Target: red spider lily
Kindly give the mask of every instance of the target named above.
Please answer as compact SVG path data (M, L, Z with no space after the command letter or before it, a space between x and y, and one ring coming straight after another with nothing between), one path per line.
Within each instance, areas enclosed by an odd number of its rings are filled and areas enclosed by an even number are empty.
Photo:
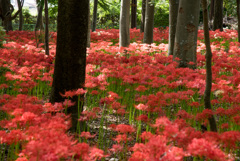
M209 109L205 109L201 112L203 113L198 113L196 116L196 120L201 121L203 121L213 116L213 111Z
M104 151L94 147L90 149L90 151L89 155L91 160L99 160L108 156L109 155L104 155Z
M125 143L132 140L132 138L127 136L127 134L120 134L118 135L114 138L113 139L115 142L116 140L118 144L123 143Z
M204 139L195 139L195 137L192 141L192 143L188 145L188 151L191 155L195 156L199 156L201 157L205 156L208 159L214 159L212 160L222 161L229 160L225 154L218 148L213 144L212 143L207 141Z
M82 137L86 139L94 138L96 135L97 134L91 135L90 132L81 132L80 138L81 137Z
M114 144L110 150L109 148L110 151L114 153L118 153L122 152L124 147L123 146L123 145L118 144Z
M141 115L134 119L141 121L146 122L146 123L150 121L150 120L147 115L142 115L144 114Z
M132 126L123 124L120 124L116 126L115 131L117 131L121 133L131 133L135 132L135 130Z
M74 106L75 104L75 102L70 101L72 100L66 99L65 99L63 103L63 106L68 107Z
M137 104L139 105L135 105L134 107L139 110L146 111L148 108L148 106L143 104Z

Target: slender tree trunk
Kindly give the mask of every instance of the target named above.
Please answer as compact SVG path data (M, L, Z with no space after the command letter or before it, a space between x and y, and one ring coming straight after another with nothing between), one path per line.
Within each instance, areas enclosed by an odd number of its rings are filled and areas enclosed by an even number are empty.
M48 15L48 0L44 0L45 6L45 54L48 55L49 55L49 29L48 24L49 26Z
M143 43L145 43L149 44L153 43L153 36L154 20L154 2L153 4L151 0L146 0L146 9L145 18L144 33Z
M223 31L223 0L215 0L214 5L214 14L213 29L214 31L218 29L220 29L220 31Z
M21 2L20 0L17 0L18 5L18 9L20 9L21 7L21 11L19 13L19 31L22 31L23 29L23 20L24 22L23 18L22 9Z
M237 12L238 26L238 42L240 42L240 23L239 25L240 21L240 0L236 0L237 2Z
M199 20L200 2L200 0L193 0L195 1L189 0L181 0L179 4L179 8L178 15L176 33L175 37L174 50L173 57L175 61L177 57L178 59L179 57L179 67L186 67L195 68L196 66L196 57L197 37ZM190 65L189 62L193 62L194 64L195 65Z
M168 46L169 44L168 49L168 55L173 55L174 47L175 37L177 21L178 11L179 4L179 0L169 0L169 41Z
M58 7L57 32L58 30L57 41L56 56L54 70L53 80L51 93L50 98L50 103L62 102L66 99L59 94L61 93L64 95L65 91L74 90L81 88L84 88L85 81L86 59L86 50L88 27L88 14L89 0L58 0ZM75 96L69 99L76 104L67 108L67 113L71 115L72 120L72 124L71 131L76 131L79 115L83 110L83 103L81 103L79 108L78 103L79 97ZM84 95L81 95L79 100L84 101ZM80 125L80 129L84 127Z
M93 21L92 26L93 24L92 28L92 32L96 31L96 27L97 17L97 10L98 0L94 0L94 7L93 14L93 18L92 23Z
M137 26L137 0L132 0L131 9L131 28L136 28Z
M35 30L36 31L40 29L44 29L43 20L42 13L43 9L43 5L39 5L37 8L38 12L37 21L36 23ZM39 2L39 1L40 0L36 0L37 6Z
M207 2L206 0L202 0L203 12L204 30L204 35L206 50L206 56L205 54L206 62L206 86L204 96L204 100L205 108L210 110L212 109L211 105L211 101L210 96L211 96L212 80L212 70L211 66L212 60L212 54L210 44L209 30L208 25L208 15L207 6ZM214 117L215 116L213 116L209 118L210 127L211 131L217 132L217 126L216 121Z
M87 42L87 47L89 47L90 49L91 35L91 25L90 12L90 0L89 0L88 13L88 29Z
M130 0L122 0L121 3L120 20L120 35L119 33L120 44L119 42L120 47L128 47L130 43L130 34L129 23L130 7Z
M210 9L210 20L212 20L214 16L214 4L215 0L211 0Z
M142 0L142 10L141 23L140 32L144 32L145 18L145 14L146 10L145 12L146 8L146 0Z

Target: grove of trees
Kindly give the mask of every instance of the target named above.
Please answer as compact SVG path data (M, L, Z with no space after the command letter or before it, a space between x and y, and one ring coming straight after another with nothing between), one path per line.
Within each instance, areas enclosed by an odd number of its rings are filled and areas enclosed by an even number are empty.
M0 43L0 60L1 65L0 88L1 95L0 100L0 145L4 146L0 151L0 159L24 160L99 160L109 156L106 151L114 158L118 156L120 160L191 160L228 160L239 159L239 143L240 139L239 126L239 98L240 68L236 61L239 56L240 27L240 0L233 1L219 0L106 0L36 0L38 14L33 34L22 38L20 34L27 34L23 30L24 16L23 12L24 0L18 0L18 10L14 13L10 0L0 0L0 16L2 23L4 36L0 36L5 43ZM230 8L226 2L233 4L237 11L232 9L233 17L228 15L237 21L237 30L225 28L224 15ZM49 32L50 18L57 13L57 32ZM19 31L13 31L12 22L19 14ZM163 18L158 15L162 12L168 15L168 22L161 26ZM24 94L42 96L40 102L36 96L28 100ZM100 22L106 23L106 29L99 29ZM110 24L116 25L118 29L110 29ZM115 120L113 124L108 124L106 120ZM56 135L61 139L51 140ZM50 140L45 146L41 141L46 141ZM17 88L18 84L27 88ZM37 82L31 81L30 77L34 78ZM16 104L20 104L20 109L16 108ZM12 132L16 138L12 139ZM108 139L112 135L115 139ZM95 136L89 133L96 132ZM17 43L12 43L15 38ZM10 36L5 38L5 34ZM27 40L29 44L24 44ZM23 153L18 153L23 149Z

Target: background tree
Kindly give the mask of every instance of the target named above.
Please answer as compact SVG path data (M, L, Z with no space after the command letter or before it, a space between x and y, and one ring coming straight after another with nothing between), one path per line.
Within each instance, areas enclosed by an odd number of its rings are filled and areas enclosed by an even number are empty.
M204 29L204 35L206 50L206 56L205 54L206 62L206 86L204 94L204 100L205 108L210 110L212 109L211 104L211 100L210 95L211 97L212 79L212 66L211 68L212 60L212 54L210 44L209 30L208 19L207 2L206 0L202 0L203 13ZM209 120L211 131L217 132L217 128L216 121L213 115L209 119Z
M74 90L84 87L85 79L86 57L86 52L88 24L88 14L89 0L58 0L58 18L57 29L58 33L57 38L56 59L55 60L53 80L51 93L50 98L51 103L59 102L63 102L64 98L59 93L65 93L65 91ZM71 114L72 122L72 126L71 130L75 131L77 126L78 120L78 105L77 107L78 98L79 97L75 96L69 99L75 103L75 105L67 108L67 113ZM82 104L79 110L80 112L84 109ZM83 95L79 98L83 101Z
M48 25L49 27L48 14L48 0L44 0L45 6L45 54L48 55L49 55L49 28Z
M130 8L130 0L122 0L121 3L120 19L119 30L120 30L119 39L120 42L119 43L120 47L128 47L130 43L130 33L129 24Z
M96 31L97 15L97 10L98 0L94 0L94 5L93 14L92 27L92 32Z
M153 36L154 20L154 7L155 3L150 0L146 0L146 9L145 18L144 33L143 43L145 43L149 44L153 43Z
M38 13L37 20L35 27L35 31L39 30L40 29L44 29L43 20L42 12L43 10L44 3L43 2L45 1L37 0L36 0L37 8Z
M131 28L136 28L137 26L137 0L132 0L131 7Z
M87 42L87 46L85 47L90 47L91 39L91 24L90 11L90 0L89 0L88 13L88 29Z
M141 21L140 32L144 32L145 18L146 2L146 0L142 0L142 10L141 14L142 12L141 17Z
M179 7L177 23L175 39L173 57L174 59L179 58L179 67L188 67L195 68L195 65L189 65L189 62L194 62L192 63L196 64L196 57L197 37L199 20L200 2L200 0L193 0L195 1L189 0L180 0Z
M210 11L209 16L210 20L213 20L214 14L214 4L215 0L211 0L210 5Z
M240 42L240 23L239 25L240 21L240 0L236 0L237 6L237 12L238 26L238 42Z
M14 8L12 4L11 5L10 0L0 0L1 13L0 14L1 14L1 18L3 23L3 26L7 32L8 31L13 30L12 24L12 20L15 19L22 9L23 3L24 5L24 0L19 1L21 2L21 6L15 14L13 16L12 14L14 10Z
M23 18L22 5L20 0L17 0L18 8L19 10L20 8L19 17L19 31L22 31L23 27L24 19Z
M223 31L223 0L215 0L214 3L214 16L213 25L213 29L214 31L218 29L220 29L220 31Z
M174 46L175 38L176 28L177 22L178 10L179 4L179 0L169 0L169 41L168 46L169 44L168 49L168 55L173 55Z

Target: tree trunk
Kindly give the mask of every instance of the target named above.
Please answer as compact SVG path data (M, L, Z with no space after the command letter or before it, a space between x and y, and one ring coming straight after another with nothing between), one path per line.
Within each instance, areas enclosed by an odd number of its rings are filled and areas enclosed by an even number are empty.
M215 0L214 5L214 14L213 29L214 31L218 29L220 29L220 31L223 31L223 0Z
M169 0L169 41L168 46L169 44L168 49L168 55L173 55L174 47L175 37L177 21L178 11L179 4L179 0Z
M38 5L39 1L40 3L40 0L36 0L37 6L38 4L37 10L38 10L37 23L36 21L35 31L42 29L43 30L44 29L43 20L42 13L43 9L43 5Z
M94 6L93 15L93 19L92 22L93 20L92 26L93 24L92 28L92 32L96 31L96 27L97 17L97 10L98 0L94 0Z
M240 23L239 25L240 21L240 0L236 0L237 2L237 12L238 26L238 41L240 44Z
M146 0L142 0L142 10L141 23L140 32L144 32L145 18L145 14L146 10L145 12L146 8Z
M143 43L145 43L149 44L153 43L153 36L154 20L154 2L153 4L151 0L146 0L146 9L145 18L144 33Z
M214 14L214 4L215 0L211 0L210 9L210 20L213 20Z
M130 7L130 0L122 0L121 3L120 20L120 31L119 38L120 44L119 42L120 47L128 47L130 43L130 34L129 23Z
M19 31L22 31L23 29L23 20L24 22L23 18L22 9L21 2L20 0L17 0L18 5L18 9L20 9L21 7L21 11L19 13Z
M131 28L136 28L137 26L137 0L132 0L131 9Z
M177 57L178 59L179 57L179 67L188 67L195 68L196 66L196 57L197 37L199 20L200 2L200 0L193 0L195 1L189 0L181 0L179 4L178 16L177 23L176 33L175 37L174 50L173 57L175 61ZM189 62L193 62L194 64L195 65L190 65Z
M45 54L48 55L49 55L49 31L48 24L49 26L48 15L48 0L44 0L45 6Z
M206 86L204 96L204 100L205 108L210 110L212 109L211 104L211 100L210 95L211 97L212 79L212 70L211 66L212 60L212 54L210 44L209 30L208 23L208 15L207 6L207 2L206 0L202 0L203 13L204 29L204 35L206 50L206 56L205 54L206 62ZM217 132L217 126L216 121L214 117L215 116L213 116L209 118L210 127L211 131Z
M12 11L10 9L10 4L11 6L10 0L2 0L1 3L2 7L1 5L2 9L2 14L4 17L3 21L3 25L6 31L10 31L13 30L12 27L12 22L11 17Z
M91 25L90 12L90 0L89 0L88 13L88 29L87 42L87 47L89 47L90 49L91 37Z
M57 31L58 31L57 40L56 56L54 70L53 80L51 93L50 98L51 103L59 102L63 102L65 98L63 98L59 93L65 93L65 91L74 90L84 87L85 81L86 57L86 50L88 27L88 14L89 0L58 0L58 8ZM67 113L71 114L72 122L72 126L71 131L76 131L78 120L79 115L83 110L83 103L78 108L78 98L79 97L75 96L69 99L76 104L67 108ZM81 95L79 100L84 101L84 97L85 96ZM79 127L82 128L82 126Z

